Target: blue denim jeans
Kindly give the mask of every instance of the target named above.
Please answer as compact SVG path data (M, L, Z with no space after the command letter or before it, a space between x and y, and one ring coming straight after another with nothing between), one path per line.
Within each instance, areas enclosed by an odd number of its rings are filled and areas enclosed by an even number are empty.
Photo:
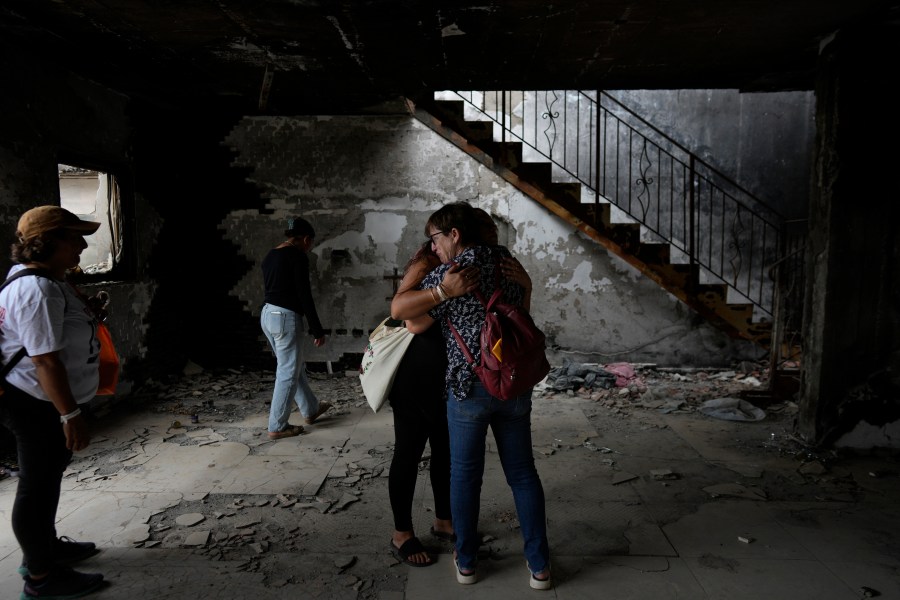
M533 460L530 418L531 410L531 391L507 402L493 397L476 381L472 386L469 397L459 398L449 391L447 408L451 454L451 507L454 529L457 535L456 550L459 567L465 570L474 569L479 545L477 530L480 507L480 498L485 461L487 429L491 428L507 482L512 491L524 544L524 553L532 573L538 573L549 567L549 546L547 538L544 492Z
M261 315L261 323L262 329L275 355L277 363L274 388L267 431L276 432L284 430L287 426L292 407L292 401L296 404L304 417L315 415L319 407L319 401L309 386L302 354L303 318L295 312L284 308L269 304L264 304Z

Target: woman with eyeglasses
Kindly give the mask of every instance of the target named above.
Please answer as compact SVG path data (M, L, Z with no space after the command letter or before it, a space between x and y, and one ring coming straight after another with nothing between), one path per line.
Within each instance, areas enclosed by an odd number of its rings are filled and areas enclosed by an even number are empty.
M449 319L474 355L475 365L480 361L480 331L485 318L485 306L472 294L453 296L438 293L429 303L427 297L448 273L459 273L477 283L483 297L489 298L499 283L506 301L530 308L531 280L505 247L486 244L480 238L483 221L477 210L466 203L459 202L446 205L430 216L425 232L442 264L423 279L416 294L420 304L392 308L393 317L406 319L408 329L416 333L427 330L439 321L449 362L446 376L448 421L451 453L451 511L456 537L454 562L457 581L463 585L477 582L477 553L480 542L477 532L488 427L492 430L506 479L512 491L520 526L531 588L544 590L552 587L543 488L533 460L531 433L531 391L506 401L491 396L474 373L448 326Z

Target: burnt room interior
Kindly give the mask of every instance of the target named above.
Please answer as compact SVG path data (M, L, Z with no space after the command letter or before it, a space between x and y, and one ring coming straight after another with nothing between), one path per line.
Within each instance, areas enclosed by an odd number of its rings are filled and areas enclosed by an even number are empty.
M148 382L179 374L189 362L211 368L273 366L259 327L253 289L259 251L278 239L286 215L303 212L322 225L316 266L342 275L342 288L322 292L321 303L330 305L330 353L313 355L311 362L342 363L388 308L391 256L406 255L420 237L426 215L447 200L488 197L506 241L522 240L551 222L597 252L615 254L637 274L636 296L658 283L680 302L683 322L722 331L715 345L726 358L747 354L772 363L771 395L787 394L799 407L795 433L811 445L831 446L853 431L871 448L900 446L900 255L897 198L891 175L897 159L893 95L900 41L897 4L880 0L671 4L639 1L548 4L544 2L435 3L197 2L180 5L139 0L112 2L9 2L0 7L0 71L4 77L0 117L0 224L11 242L19 214L35 205L60 203L61 165L115 176L114 244L104 269L79 274L79 284L108 290L112 298L111 326L122 361L121 400ZM736 97L801 93L810 97L813 128L808 140L779 139L776 153L809 142L808 171L791 173L807 197L782 199L796 207L791 222L800 242L789 255L798 265L803 287L777 300L764 330L732 328L699 295L670 288L658 269L642 267L627 255L629 242L611 226L569 207L540 185L510 170L508 158L478 143L475 129L437 106L435 93L445 90L507 90L500 105L520 90L644 91L728 90ZM416 180L415 186L444 185L446 189L403 198L386 189L343 190L368 175L359 173L360 155L390 172L397 140L428 135L447 148L440 159L483 170L492 190L455 197L452 171ZM583 359L604 351L605 335L576 335L575 311L562 300L566 287L547 284L546 300L535 316L556 335L552 363L576 349ZM409 216L386 259L366 257L351 229L385 209ZM651 357L635 351L628 360L679 366L679 354L663 349ZM569 281L573 274L536 268L535 281ZM526 212L496 199L513 193L530 203ZM768 277L787 261L785 255L765 256ZM434 170L427 155L405 159L423 172ZM787 361L793 366L782 382L774 374ZM698 367L708 355L700 353L689 358ZM744 179L766 180L759 168ZM604 311L599 292L592 310ZM367 319L340 318L361 311ZM787 187L769 179L770 190Z

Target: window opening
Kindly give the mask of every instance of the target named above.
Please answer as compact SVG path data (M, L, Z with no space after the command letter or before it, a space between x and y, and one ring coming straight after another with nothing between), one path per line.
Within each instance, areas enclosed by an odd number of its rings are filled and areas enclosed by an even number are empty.
M122 220L119 186L114 175L100 171L63 164L58 164L60 205L83 219L102 223L96 234L85 237L88 247L82 252L80 267L85 274L109 273L122 259Z

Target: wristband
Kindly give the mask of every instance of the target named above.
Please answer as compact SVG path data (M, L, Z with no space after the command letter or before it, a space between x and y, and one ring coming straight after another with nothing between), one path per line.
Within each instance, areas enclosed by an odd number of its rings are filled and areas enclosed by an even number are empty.
M70 420L80 415L81 413L81 408L76 408L75 410L67 414L60 416L60 422L64 424Z
M430 288L432 299L435 305L437 305L441 303L435 291L435 288Z
M442 287L442 283L438 283L437 290L442 302L447 300L451 297L447 294L446 290Z

